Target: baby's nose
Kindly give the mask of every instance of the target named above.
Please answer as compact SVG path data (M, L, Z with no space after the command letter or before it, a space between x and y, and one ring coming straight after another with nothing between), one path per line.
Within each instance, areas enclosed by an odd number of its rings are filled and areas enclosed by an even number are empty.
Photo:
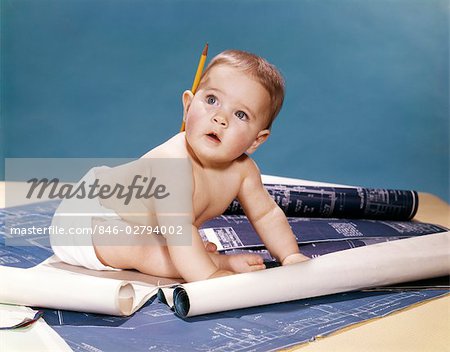
M218 124L222 126L223 127L227 127L228 125L227 119L220 114L213 116L212 121L213 119L213 122Z

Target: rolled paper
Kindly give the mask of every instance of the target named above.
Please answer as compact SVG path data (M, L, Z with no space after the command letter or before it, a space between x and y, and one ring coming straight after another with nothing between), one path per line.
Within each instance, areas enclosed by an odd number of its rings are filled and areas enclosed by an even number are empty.
M80 275L64 271L46 269L39 266L28 269L0 266L0 276L4 285L0 291L0 303L70 310L122 316L130 315L142 306L148 299L156 294L157 290L156 286L147 285L121 280Z
M405 282L447 275L450 273L450 231L435 234L381 243L328 254L308 261L286 266L189 283L181 285L174 290L173 295L175 312L182 317L187 317L242 308L288 301Z

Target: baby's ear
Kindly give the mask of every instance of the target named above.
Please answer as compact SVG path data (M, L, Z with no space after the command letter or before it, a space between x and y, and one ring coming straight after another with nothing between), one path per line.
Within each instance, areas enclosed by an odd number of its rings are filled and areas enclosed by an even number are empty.
M270 130L268 129L266 129L259 132L255 140L252 144L247 150L246 152L247 154L251 154L256 151L256 150L260 145L266 141L270 134Z
M182 95L183 111L183 121L185 121L187 113L191 103L194 96L194 94L189 90L185 90Z

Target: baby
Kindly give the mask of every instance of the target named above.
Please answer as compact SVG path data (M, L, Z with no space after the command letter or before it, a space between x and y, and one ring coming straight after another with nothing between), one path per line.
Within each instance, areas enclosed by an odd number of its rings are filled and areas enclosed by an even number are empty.
M193 281L264 269L263 259L256 254L220 255L214 252L215 246L211 244L204 245L198 231L199 226L207 220L222 214L233 199L238 198L249 220L271 254L284 265L300 262L309 259L299 253L297 243L285 216L263 187L259 170L255 163L248 155L254 152L269 137L271 125L281 108L284 97L284 81L277 69L262 58L244 51L228 50L214 57L203 73L197 92L185 91L182 96L185 130L145 154L142 158L184 158L190 161L193 184L192 194L191 245L172 245L168 242L164 245L135 245L131 236L128 244L115 246L97 242L94 235L92 253L100 263L94 269L134 269L152 275L177 278ZM55 253L64 261L64 247L54 246ZM110 220L111 225L126 226L127 222L123 220ZM85 265L71 262L66 260L72 264Z

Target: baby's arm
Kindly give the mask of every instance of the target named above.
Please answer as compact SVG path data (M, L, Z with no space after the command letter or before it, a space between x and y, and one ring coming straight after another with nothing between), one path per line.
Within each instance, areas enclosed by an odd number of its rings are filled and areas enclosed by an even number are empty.
M211 253L214 245L210 244L207 249L198 232L196 226L187 224L187 222L181 227L184 229L191 229L191 232L185 231L183 239L171 237L172 235L165 236L167 243L167 248L172 263L180 275L187 281L195 281L208 279L240 273L261 270L265 268L262 257L255 254L251 254L221 255L217 253ZM163 217L162 221L172 221ZM162 226L172 226L164 222ZM177 221L184 221L180 217ZM190 239L189 243L185 240Z
M181 244L167 236L166 235L167 246L171 261L183 279L190 282L234 274L230 271L221 269L218 262L216 263L208 253L205 248L204 244L195 225L190 225L191 233L184 234L184 236L191 236L191 244Z
M298 244L284 213L269 195L263 186L258 168L250 158L245 161L248 164L238 196L240 202L248 218L268 249L283 265L296 263L310 259L301 254L298 248Z

